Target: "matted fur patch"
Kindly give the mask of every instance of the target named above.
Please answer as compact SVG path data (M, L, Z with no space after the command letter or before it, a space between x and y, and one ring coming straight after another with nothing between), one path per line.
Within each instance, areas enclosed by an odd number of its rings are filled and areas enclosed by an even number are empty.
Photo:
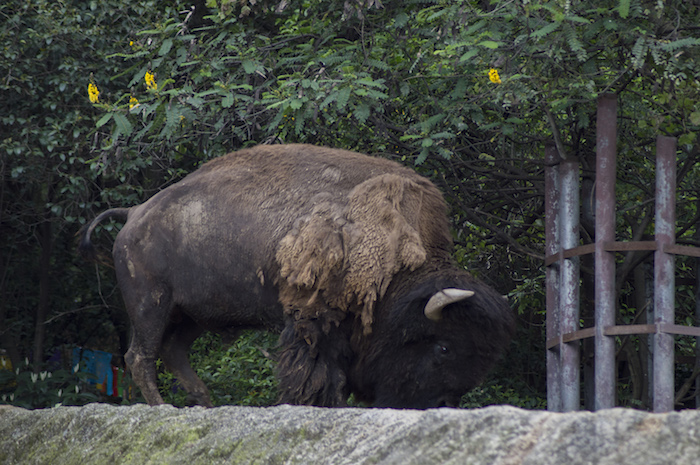
M280 298L286 310L295 312L300 317L319 318L324 311L334 309L360 313L365 333L371 332L374 306L377 300L382 298L396 273L405 268L413 270L425 262L427 254L418 231L411 225L419 223L423 198L422 187L413 181L394 174L385 174L368 180L355 187L348 195L344 204L330 200L317 203L310 214L298 219L293 228L280 242L276 255L282 279Z

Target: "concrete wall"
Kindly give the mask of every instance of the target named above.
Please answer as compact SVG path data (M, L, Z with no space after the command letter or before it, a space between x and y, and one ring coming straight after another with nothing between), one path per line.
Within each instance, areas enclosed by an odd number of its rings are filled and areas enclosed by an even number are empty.
M623 409L563 414L523 410L510 407L493 407L475 410L440 409L424 411L368 409L330 409L284 406L266 408L224 407L212 409L135 406L117 407L104 404L94 404L83 407L63 407L30 411L12 407L0 407L0 464L48 464L73 465L126 464L215 464L222 463L279 464L482 464L486 465L543 464L571 465L578 464L675 464L700 464L700 412L693 411L665 414L655 414Z

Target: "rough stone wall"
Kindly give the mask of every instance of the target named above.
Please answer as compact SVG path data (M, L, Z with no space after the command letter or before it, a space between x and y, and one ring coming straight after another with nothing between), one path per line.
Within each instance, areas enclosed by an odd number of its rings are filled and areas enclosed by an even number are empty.
M548 464L566 465L587 464L675 464L700 464L700 411L654 414L624 409L563 414L498 407L470 410L442 409L424 411L368 409L331 409L284 406L265 408L230 407L177 409L170 406L150 407L144 405L117 407L104 404L92 404L84 407L63 407L31 411L10 407L0 407L0 464L51 464L74 465L127 464L217 464L221 463L270 464L438 464L483 465Z

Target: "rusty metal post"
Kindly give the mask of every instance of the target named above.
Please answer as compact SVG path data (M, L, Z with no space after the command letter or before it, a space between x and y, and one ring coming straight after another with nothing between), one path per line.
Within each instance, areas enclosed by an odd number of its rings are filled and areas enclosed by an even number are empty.
M546 268L546 339L551 340L559 337L560 344L547 350L547 410L558 412L562 411L561 372L561 340L559 306L560 272L560 262L556 262ZM554 144L548 144L545 148L545 221L546 257L558 253L560 249L559 232L559 156Z
M597 121L596 187L595 234L595 374L595 410L615 407L616 382L615 371L615 341L614 337L604 335L604 328L615 325L615 253L604 250L604 243L615 241L615 226L616 137L617 99L615 94L604 94L598 98Z
M695 296L696 300L695 326L700 326L700 257L697 257L695 261L696 271L696 292ZM700 376L695 381L695 390L696 388L695 401L696 409L700 408ZM700 368L700 335L696 339L696 354L695 369ZM700 225L697 225L695 235L696 241L700 244ZM697 196L696 207L696 211L700 211L700 196Z
M560 167L560 187L561 191L560 202L560 241L562 250L570 249L579 246L579 166L577 160L568 159L561 162ZM560 310L560 334L577 331L579 327L579 299L580 261L579 256L560 260L560 292L559 296ZM572 411L580 409L580 340L560 344L562 373L562 411Z
M654 257L655 288L654 305L655 316L654 321L658 329L654 337L654 381L653 406L654 412L666 412L674 409L674 336L659 330L665 325L674 325L675 286L674 255L664 252L664 247L675 243L675 202L676 180L676 138L660 136L657 139L656 162L656 192L655 235L657 246Z

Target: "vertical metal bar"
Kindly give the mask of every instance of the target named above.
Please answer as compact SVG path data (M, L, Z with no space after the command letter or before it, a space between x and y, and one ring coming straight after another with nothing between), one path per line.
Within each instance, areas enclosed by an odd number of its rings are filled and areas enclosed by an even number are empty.
M695 325L700 327L700 257L695 259L696 273L696 306ZM696 409L700 407L700 376L695 381L695 399ZM700 335L696 339L696 354L695 369L700 368ZM696 227L695 238L700 244L700 223ZM700 211L700 198L697 199L696 206L696 211Z
M560 263L557 262L546 268L546 340L557 338L560 344L547 351L547 407L549 411L562 412L561 375L561 359L560 355L562 336L560 329L559 284ZM560 159L554 144L548 144L545 148L545 222L546 256L553 255L559 252L560 248L559 233L559 163Z
M673 254L664 253L663 246L675 243L675 201L676 179L676 138L660 136L657 139L656 162L656 179L655 234L657 249L654 256L655 288L654 308L656 325L673 324L675 314L674 307L675 279ZM653 406L655 412L666 412L673 409L674 385L674 337L670 334L658 332L654 336L654 393Z
M560 200L560 240L562 249L574 248L579 245L579 167L577 161L569 159L561 161L560 170L561 195ZM579 277L580 262L579 257L568 258L560 261L560 293L559 297L561 314L560 327L561 334L579 330ZM571 411L580 409L580 341L560 344L561 350L562 374L562 411Z
M615 240L615 204L617 99L615 94L604 94L598 98L597 121L596 189L595 232L595 403L595 410L614 407L616 382L615 375L615 338L604 335L604 328L615 324L615 253L604 251L604 243Z
M654 362L653 358L654 350L654 338L653 334L646 335L646 346L648 353L646 362L646 366L648 371L646 381L646 396L643 400L645 404L653 407L654 385ZM646 306L645 319L647 324L654 324L654 283L650 276L653 278L653 263L644 263L645 285L645 301L644 305Z

